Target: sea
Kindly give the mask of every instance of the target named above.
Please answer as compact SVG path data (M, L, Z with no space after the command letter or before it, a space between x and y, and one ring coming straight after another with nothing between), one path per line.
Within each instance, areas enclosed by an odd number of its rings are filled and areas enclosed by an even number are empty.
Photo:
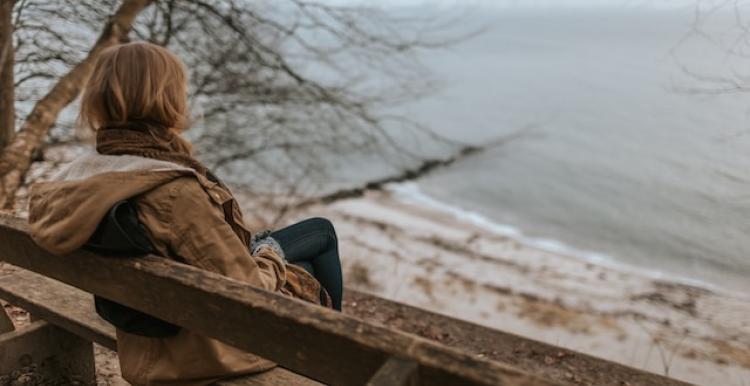
M665 279L746 295L750 287L750 96L734 83L750 82L750 60L742 56L742 16L750 18L748 7L717 6L722 2L679 1L561 2L451 2L431 8L437 15L456 15L462 26L482 31L449 47L420 51L419 58L439 85L436 90L425 97L398 104L392 111L417 121L449 139L477 145L492 144L508 136L514 137L414 181L388 186L398 199L442 210L540 248ZM398 2L389 5L399 11Z

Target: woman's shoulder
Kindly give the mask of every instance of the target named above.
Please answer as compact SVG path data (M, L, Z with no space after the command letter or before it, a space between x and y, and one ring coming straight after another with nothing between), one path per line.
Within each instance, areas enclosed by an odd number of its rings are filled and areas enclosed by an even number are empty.
M154 205L164 207L173 207L176 205L183 205L186 201L194 205L198 205L204 203L209 203L209 194L199 180L195 176L187 175L172 180L156 187L140 196L138 201L150 205Z
M224 206L234 199L231 193L220 184L215 183L200 175L194 174L180 177L152 189L139 197L139 206L151 208L151 211L170 221L181 221L186 216L207 216L216 217L224 220L225 216Z
M139 196L136 201L139 218L144 226L151 231L153 238L165 241L178 239L180 230L193 223L210 224L223 219L223 208L214 205L208 193L200 182L195 177L185 176L171 181L157 187Z

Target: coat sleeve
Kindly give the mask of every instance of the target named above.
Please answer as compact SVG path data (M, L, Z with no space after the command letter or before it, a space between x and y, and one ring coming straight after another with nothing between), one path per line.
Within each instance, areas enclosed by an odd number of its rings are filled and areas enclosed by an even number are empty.
M149 229L161 229L164 235L152 234L154 239L167 240L167 249L188 264L233 278L270 291L276 292L285 284L286 273L282 258L271 250L262 249L257 256L252 256L248 248L234 232L231 226L225 222L223 209L213 201L198 183L193 181L179 181L168 185L168 196L169 216L157 211L143 210L139 215ZM153 227L149 224L156 222Z

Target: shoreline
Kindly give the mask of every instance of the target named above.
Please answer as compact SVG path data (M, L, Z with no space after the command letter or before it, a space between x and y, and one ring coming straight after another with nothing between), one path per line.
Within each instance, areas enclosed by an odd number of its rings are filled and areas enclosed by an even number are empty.
M600 266L615 270L656 280L671 282L703 289L722 295L740 298L750 301L750 294L744 290L721 286L720 284L683 275L670 273L657 269L651 269L633 264L629 264L609 254L576 248L556 239L543 238L526 236L523 230L515 226L496 222L492 219L474 211L464 209L456 205L436 199L423 192L416 182L407 182L385 186L385 192L401 203L422 206L428 210L433 210L451 216L458 222L466 222L502 236L512 238L523 245L557 255L564 255Z
M403 202L388 191L371 191L361 197L308 207L301 213L288 214L280 223L290 223L305 217L322 216L332 219L338 231L346 286L391 300L584 353L662 375L697 384L709 384L721 379L723 385L745 386L750 377L750 302L743 298L668 279L651 277L583 260L579 257L541 250L440 211ZM253 197L238 195L247 213L254 218L264 211L252 209Z

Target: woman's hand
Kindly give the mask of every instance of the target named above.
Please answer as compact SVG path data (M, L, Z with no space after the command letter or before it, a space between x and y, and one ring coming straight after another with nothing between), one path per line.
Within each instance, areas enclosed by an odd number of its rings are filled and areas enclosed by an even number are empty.
M250 248L252 255L256 255L259 249L263 246L268 246L286 262L285 254L282 248L278 242L274 238L270 236L272 231L266 230L255 234L252 238Z

